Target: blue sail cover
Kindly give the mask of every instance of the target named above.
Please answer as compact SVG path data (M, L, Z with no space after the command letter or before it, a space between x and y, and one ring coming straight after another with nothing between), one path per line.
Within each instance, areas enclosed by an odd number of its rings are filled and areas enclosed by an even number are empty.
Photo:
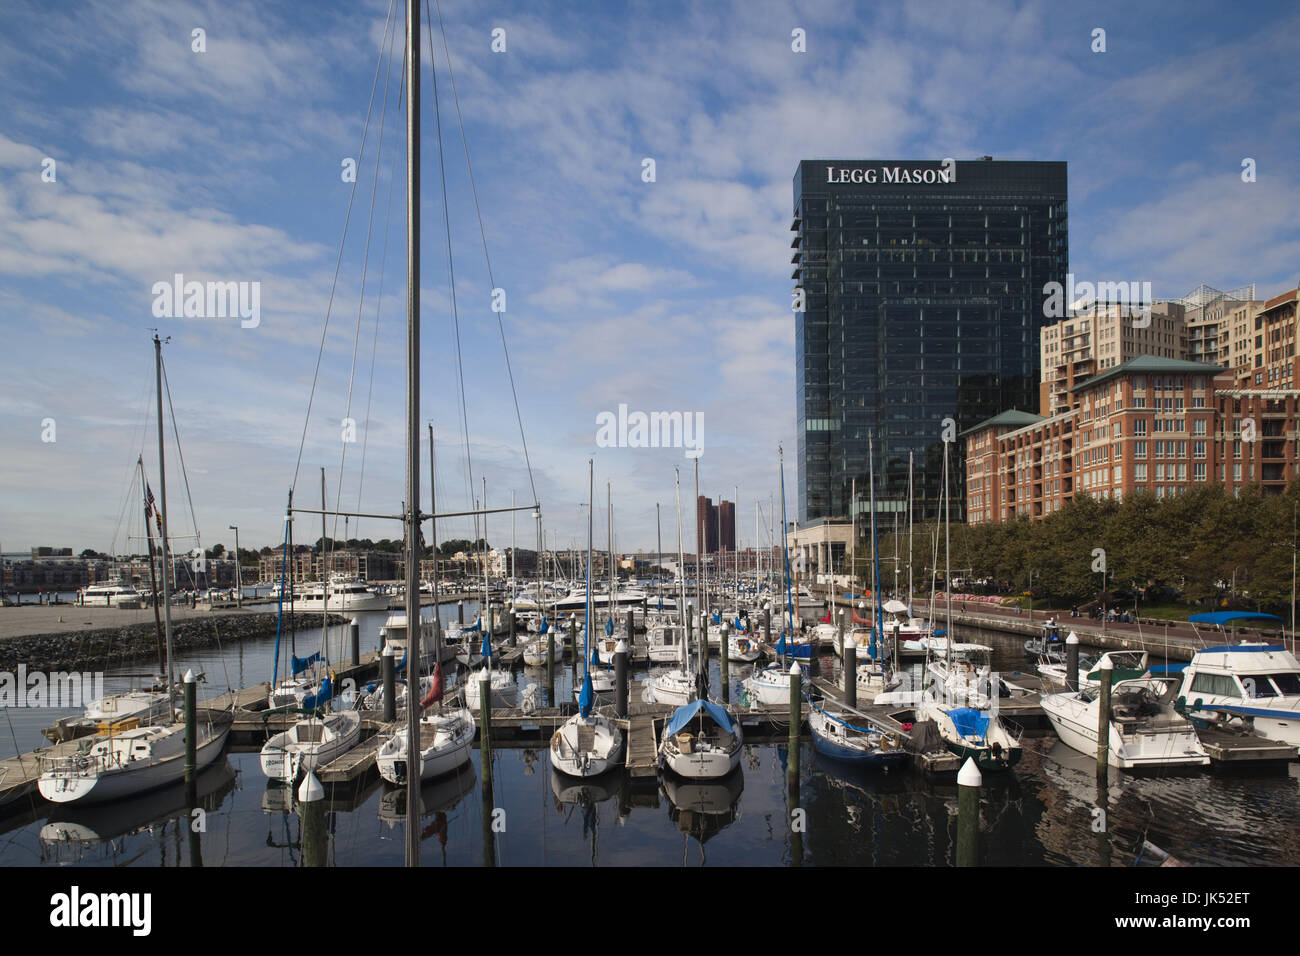
M333 698L333 688L331 679L327 677L322 683L320 691L316 694L306 696L301 703L301 708L303 712L313 711L322 707Z
M606 620L605 631L607 636L612 636L614 629L612 618Z
M475 632L480 630L481 624L481 620L476 620L474 624L470 626L462 628L464 632Z
M734 619L733 624L734 628L738 631L746 631L747 629L741 620L739 616Z
M485 630L481 647L481 654L486 659L491 659L491 648L489 635Z
M539 634L545 635L549 631L550 627L549 622L544 616L541 623L539 630Z
M601 664L601 661L599 653L599 644L592 644L591 648L592 654L591 652L590 662L595 665Z
M948 714L958 734L964 737L976 736L981 740L985 739L990 720L989 715L985 712L972 708L953 708Z
M812 647L811 643L797 644L793 644L787 647L787 642L785 636L782 636L775 646L776 653L781 656L791 656L795 658L811 658Z
M321 659L321 652L317 652L305 658L301 658L294 656L291 659L292 665L292 675L295 676L304 671L312 664Z
M716 625L721 623L720 616L719 612L713 612L712 617L713 623Z
M579 698L579 708L581 716L585 718L590 715L594 694L593 688L589 673L584 673L584 679Z
M1205 623L1220 626L1230 622L1241 621L1264 621L1282 623L1281 619L1277 616L1265 613L1237 611L1218 611L1190 615L1188 619L1191 623Z

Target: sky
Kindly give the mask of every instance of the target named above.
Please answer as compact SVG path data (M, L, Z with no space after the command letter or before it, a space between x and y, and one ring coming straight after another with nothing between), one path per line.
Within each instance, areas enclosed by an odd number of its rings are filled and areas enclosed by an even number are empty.
M1289 4L1135 3L971 2L500 3L439 0L422 43L421 434L435 426L438 510L466 511L485 486L488 507L541 502L548 546L585 546L589 459L594 459L596 548L605 546L608 487L618 550L656 549L656 503L661 503L663 549L676 550L674 470L679 468L688 551L696 464L701 495L739 499L737 531L742 548L780 519L778 448L784 447L787 516L796 508L795 360L790 249L793 174L800 159L1019 159L1068 161L1071 271L1082 279L1151 281L1156 298L1255 282L1261 298L1296 286L1300 271L1297 146L1300 141L1300 11ZM43 3L7 3L0 67L0 550L46 545L124 553L140 549L136 457L159 491L152 329L162 335L170 398L166 433L170 530L211 544L279 545L289 487L302 507L319 507L321 466L331 507L384 515L400 512L405 487L405 198L400 1ZM622 406L703 420L702 455L679 448L601 447L596 421ZM258 293L257 317L161 315L156 283L232 281ZM401 537L399 521L370 517L328 527L331 536ZM511 544L511 517L491 516L486 530L493 545ZM475 537L470 519L443 519L438 538ZM513 529L521 548L536 542L534 519L522 511ZM318 518L299 516L294 539L316 540ZM429 508L428 447L422 447L421 507ZM505 290L504 312L493 312L493 288Z

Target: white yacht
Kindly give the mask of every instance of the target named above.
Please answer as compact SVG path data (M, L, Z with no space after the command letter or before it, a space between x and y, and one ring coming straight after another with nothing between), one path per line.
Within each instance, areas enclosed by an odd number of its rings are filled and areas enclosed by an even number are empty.
M380 629L383 646L392 646L395 657L395 664L400 664L406 657L409 644L407 633L408 625L405 611L390 614ZM421 617L419 671L431 671L436 663L437 658L434 624L432 620ZM405 673L404 666L400 673Z
M686 629L680 625L662 624L651 628L647 634L649 660L653 663L672 663L682 660L682 645L687 640Z
M1261 736L1290 744L1300 749L1300 661L1282 645L1243 641L1237 644L1209 647L1197 652L1183 671L1178 691L1189 711L1203 717L1218 713L1249 720Z
M295 781L301 772L312 771L324 766L359 743L362 716L355 710L345 710L328 714L324 717L311 717L296 722L290 729L272 736L261 749L260 758L261 769L268 778L289 782Z
M1204 766L1210 763L1190 720L1178 713L1171 704L1176 682L1152 678L1137 678L1117 681L1111 692L1111 717L1108 742L1109 765L1129 770L1151 766ZM1042 708L1063 742L1073 749L1089 755L1097 754L1100 688L1098 684L1076 692L1045 695L1041 701Z
M294 595L295 612L327 611L344 613L387 609L389 597L379 593L354 576L341 574L332 575L327 587L319 583L303 585Z
M81 589L78 593L79 603L85 606L107 606L138 609L143 605L140 592L133 586L118 579L107 584L91 585Z
M428 781L448 773L469 762L476 731L474 716L470 710L462 708L442 713L427 713L420 717L420 750L419 776L422 781ZM391 784L406 784L409 772L409 747L407 731L404 727L383 743L375 757L380 776Z

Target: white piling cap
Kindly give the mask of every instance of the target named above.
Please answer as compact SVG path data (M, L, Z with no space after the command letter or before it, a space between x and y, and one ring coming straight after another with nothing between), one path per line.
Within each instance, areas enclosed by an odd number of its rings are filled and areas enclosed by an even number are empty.
M801 670L797 662L792 661L790 669L787 673L792 677L801 675Z
M624 640L620 638L616 644L614 654L627 654L628 649Z
M982 776L977 766L972 758L968 757L958 774L957 781L958 785L977 788L982 786Z
M386 644L381 654L382 656L387 657L391 657L395 656L395 652L391 644Z
M1074 644L1076 645L1080 642L1075 632L1071 631L1067 637L1065 644Z
M184 676L184 682L188 684L196 682L196 678L194 673L192 669L187 669L187 670Z
M300 802L313 802L324 798L324 790L320 782L313 772L309 771L298 789L298 798Z
M1103 670L1114 670L1114 663L1108 656L1104 656L1100 664L1100 668Z
M844 649L856 649L857 645L854 639L850 636L846 636L844 642Z
M359 617L352 617L350 621L351 626L359 626Z

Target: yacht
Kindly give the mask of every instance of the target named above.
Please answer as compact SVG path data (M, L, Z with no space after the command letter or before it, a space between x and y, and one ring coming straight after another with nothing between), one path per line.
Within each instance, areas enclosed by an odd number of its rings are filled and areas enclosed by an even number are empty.
M81 589L78 593L80 604L86 606L107 606L127 608L140 608L142 604L141 594L137 589L121 580L121 578L107 584L91 585Z
M1282 645L1243 641L1237 644L1209 647L1197 652L1182 672L1178 693L1184 700L1188 711L1202 718L1220 713L1249 720L1257 733L1264 737L1284 742L1300 749L1300 661Z
M1109 766L1129 770L1154 766L1204 766L1211 763L1190 721L1171 706L1177 682L1152 678L1118 680L1111 692L1111 717L1108 740ZM1100 684L1079 691L1045 695L1041 701L1042 708L1063 742L1073 749L1091 755L1097 754Z
M738 766L742 749L743 735L740 723L718 704L696 699L679 707L673 714L665 730L659 752L661 766L680 776L692 779L716 779L725 777Z

